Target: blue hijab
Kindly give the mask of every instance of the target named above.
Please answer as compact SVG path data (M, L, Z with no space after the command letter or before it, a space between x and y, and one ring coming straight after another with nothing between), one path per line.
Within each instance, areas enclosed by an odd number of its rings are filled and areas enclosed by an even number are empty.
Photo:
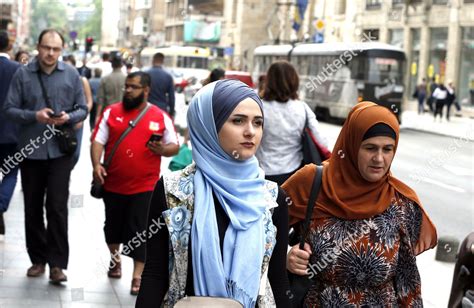
M223 123L240 101L248 97L253 98L261 107L261 101L249 87L239 81L231 80L223 80L206 85L192 99L187 115L193 158L196 164L196 172L194 178L194 214L191 233L192 239L192 256L195 294L199 296L216 296L234 298L246 307L254 307L257 299L264 251L264 239L263 218L265 210L264 189L264 175L255 156L244 161L237 160L223 150L219 144L216 123ZM231 221L226 231L223 246L223 254L221 254L213 194L213 192ZM218 103L217 109L212 107ZM214 117L214 112L220 114Z

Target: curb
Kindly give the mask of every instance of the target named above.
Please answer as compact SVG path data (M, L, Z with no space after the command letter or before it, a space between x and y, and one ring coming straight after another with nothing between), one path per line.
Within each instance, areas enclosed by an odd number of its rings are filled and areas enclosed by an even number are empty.
M400 131L404 130L408 130L420 132L428 134L430 134L444 137L459 138L464 138L464 137L457 136L435 131L425 130L419 128L409 127L405 127L401 126L400 129ZM465 138L471 142L474 142L474 138Z

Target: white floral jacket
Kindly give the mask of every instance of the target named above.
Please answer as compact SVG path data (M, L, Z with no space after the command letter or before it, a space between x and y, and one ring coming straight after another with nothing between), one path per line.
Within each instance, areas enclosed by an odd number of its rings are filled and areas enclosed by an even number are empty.
M186 296L185 291L187 278L188 258L188 247L191 229L192 218L194 209L194 197L193 180L196 169L194 163L182 170L179 170L163 176L163 180L167 205L168 209L162 213L169 232L169 288L165 298L164 307L173 307L177 301ZM268 280L266 276L269 263L273 250L276 244L276 228L273 223L272 218L273 210L277 205L278 187L276 183L270 181L266 181L266 189L265 198L267 206L264 219L265 237L266 240L264 257L261 270L262 276L261 285L264 284L264 288L261 288L257 302L259 308L268 307L276 307L273 294Z

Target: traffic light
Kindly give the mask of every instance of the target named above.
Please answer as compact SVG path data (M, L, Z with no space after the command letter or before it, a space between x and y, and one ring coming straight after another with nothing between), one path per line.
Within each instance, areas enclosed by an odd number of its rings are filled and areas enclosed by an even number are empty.
M86 37L85 42L85 49L86 53L91 51L94 41L94 38L89 36L90 37Z

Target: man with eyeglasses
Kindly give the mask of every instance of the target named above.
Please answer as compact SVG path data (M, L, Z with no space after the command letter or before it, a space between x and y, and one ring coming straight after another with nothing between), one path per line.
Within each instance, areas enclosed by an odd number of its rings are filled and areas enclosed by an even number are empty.
M111 63L113 71L101 79L98 91L97 98L97 107L95 123L96 125L101 115L103 110L108 106L114 103L118 102L122 99L123 91L123 85L125 81L126 75L122 71L123 62L120 56L114 55L116 56L112 57Z
M48 263L50 270L50 281L57 284L68 280L63 270L67 268L69 255L68 232L68 211L69 183L73 156L62 151L58 142L59 126L72 125L85 119L88 114L81 81L77 70L58 60L63 48L64 40L61 34L53 29L45 29L39 36L37 45L38 55L32 62L18 69L12 80L4 107L4 112L8 118L20 124L20 133L17 151L9 162L14 165L20 164L21 178L24 197L26 246L32 265L27 272L27 277L41 277L45 271L45 264ZM46 209L47 224L44 223L44 208Z
M147 230L147 216L149 203L156 183L160 175L161 156L171 157L178 153L179 149L177 135L171 119L167 113L147 101L150 91L150 76L143 72L135 72L129 74L125 80L124 93L122 101L106 107L96 127L92 137L91 157L94 170L93 174L95 181L104 185L105 220L104 229L105 237L111 256L108 274L109 278L121 278L121 254L131 257L134 261L134 266L131 289L131 295L137 295L140 287L141 275L144 267L146 239L153 230ZM101 157L104 152L104 162L110 157L113 147L120 142L106 170L101 163ZM120 141L122 134L143 111L143 115L130 132ZM124 247L120 253L120 244Z

